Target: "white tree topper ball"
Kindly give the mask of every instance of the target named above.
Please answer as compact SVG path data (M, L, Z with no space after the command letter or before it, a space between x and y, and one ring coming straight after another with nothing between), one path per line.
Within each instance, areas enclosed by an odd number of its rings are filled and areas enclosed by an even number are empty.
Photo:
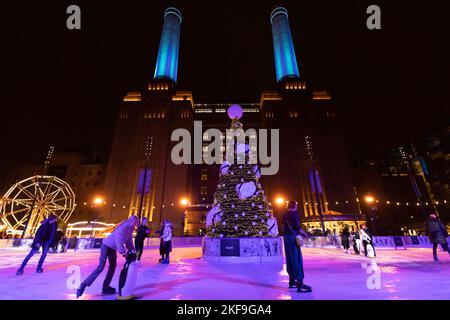
M243 110L241 106L237 104L232 104L228 109L227 113L230 119L239 119L241 118L243 114Z

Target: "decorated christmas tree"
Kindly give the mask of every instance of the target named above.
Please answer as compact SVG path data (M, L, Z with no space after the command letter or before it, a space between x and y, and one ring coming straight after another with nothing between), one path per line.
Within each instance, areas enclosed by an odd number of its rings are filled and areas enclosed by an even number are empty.
M273 216L272 208L265 195L259 180L261 176L259 168L256 164L251 164L250 157L250 149L248 144L238 145L230 151L235 153L234 163L224 161L220 169L220 175L218 185L214 197L214 204L212 209L208 213L206 222L207 230L207 236L211 238L231 238L254 237L274 237L278 235L278 229L276 220ZM232 105L227 112L232 121L230 129L242 131L243 125L239 120L242 115L242 109L237 105ZM239 159L245 159L245 161L239 161Z

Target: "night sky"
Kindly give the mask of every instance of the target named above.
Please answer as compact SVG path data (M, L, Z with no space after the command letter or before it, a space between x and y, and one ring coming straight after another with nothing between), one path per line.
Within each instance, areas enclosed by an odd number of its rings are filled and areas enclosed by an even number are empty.
M50 144L57 150L94 150L107 157L112 138L118 106L127 91L143 90L153 75L165 7L169 1L72 1L68 2L24 1L2 10L7 17L1 53L2 98L0 132L2 139L0 164L41 162ZM288 9L293 38L301 75L317 89L329 91L335 100L346 138L347 147L352 162L364 156L379 154L398 144L404 143L450 120L449 75L449 1L428 1L415 5L410 1L309 1L280 1ZM193 91L195 102L227 102L240 101L259 102L261 90L274 90L276 85L269 14L275 1L195 1L178 1L183 16L178 81L178 89ZM67 30L66 25L66 7L71 4L80 5L82 13L82 31ZM366 29L366 7L371 4L380 5L382 12L382 29L373 31Z

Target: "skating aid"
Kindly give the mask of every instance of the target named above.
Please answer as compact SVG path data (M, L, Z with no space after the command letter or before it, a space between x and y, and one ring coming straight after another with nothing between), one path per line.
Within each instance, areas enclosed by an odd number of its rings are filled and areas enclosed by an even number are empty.
M137 271L138 267L136 263L137 256L135 250L131 250L127 252L126 261L122 270L121 271L119 281L119 295L118 299L134 299L139 298L133 295L134 290L136 285L137 275Z

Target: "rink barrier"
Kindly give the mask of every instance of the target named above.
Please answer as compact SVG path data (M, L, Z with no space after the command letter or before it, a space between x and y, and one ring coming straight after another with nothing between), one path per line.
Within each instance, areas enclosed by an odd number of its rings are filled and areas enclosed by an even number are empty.
M383 248L390 249L424 248L431 248L432 244L426 236L374 236L374 244L376 248L383 249ZM311 248L342 248L342 241L340 236L333 236L321 237L317 236L309 239L304 239L305 241L304 247ZM23 239L20 246L17 246L18 242L18 239L0 239L0 249L4 249L25 250L29 248L33 240L31 239ZM175 247L198 246L202 246L204 237L174 237L171 244ZM77 250L92 249L96 249L100 248L102 239L96 238L90 238L86 239L77 239ZM149 248L158 248L160 244L160 238L147 238L144 245ZM74 249L75 247L74 238L68 240L68 249ZM450 236L447 241L450 243ZM352 246L352 241L350 241L350 245Z
M207 238L203 238L202 253L203 260L207 261L223 263L246 263L257 262L261 263L270 262L281 262L283 258L283 246L281 237L271 238Z

